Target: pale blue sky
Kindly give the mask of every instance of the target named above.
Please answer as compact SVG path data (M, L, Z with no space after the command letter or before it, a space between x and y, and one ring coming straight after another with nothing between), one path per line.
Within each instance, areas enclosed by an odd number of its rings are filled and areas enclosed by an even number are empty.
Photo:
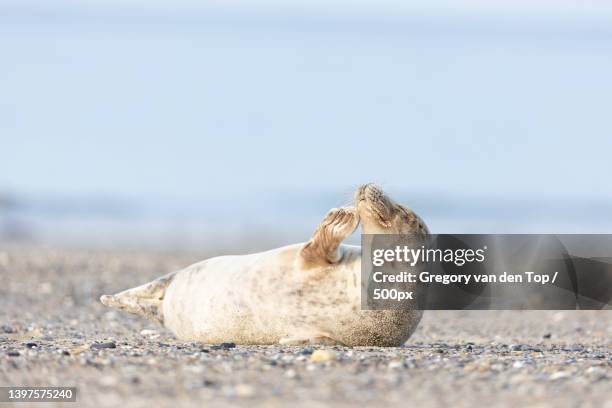
M612 197L609 176L612 172L612 125L609 112L612 100L612 26L605 24L612 14L609 2L593 2L584 7L570 1L360 2L299 2L222 2L68 1L30 1L0 3L0 136L1 140L0 189L23 193L91 194L211 198L211 191L225 200L243 191L349 191L357 184L372 180L399 190L481 196L530 195Z
M612 16L612 4L606 0L501 0L497 1L481 0L415 0L408 2L401 0L297 0L289 2L281 0L56 0L51 3L44 0L4 0L6 6L34 9L83 9L119 11L128 10L139 12L152 11L175 12L179 13L187 11L234 11L250 13L282 14L291 13L303 13L346 15L350 13L372 15L424 15L445 16L511 15L531 17L566 17L573 19L584 17L608 18Z

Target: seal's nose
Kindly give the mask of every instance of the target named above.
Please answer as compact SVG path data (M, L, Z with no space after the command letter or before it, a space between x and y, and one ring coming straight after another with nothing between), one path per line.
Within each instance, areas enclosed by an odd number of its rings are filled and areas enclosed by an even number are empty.
M373 183L367 183L358 187L355 193L355 205L358 205L360 202L372 197L372 192L377 191L381 192L380 188Z
M387 220L387 218L391 216L394 211L395 206L393 201L388 197L386 195L380 187L373 183L368 183L359 187L355 195L355 207L360 211L365 211L366 213L370 213L374 212L379 219Z

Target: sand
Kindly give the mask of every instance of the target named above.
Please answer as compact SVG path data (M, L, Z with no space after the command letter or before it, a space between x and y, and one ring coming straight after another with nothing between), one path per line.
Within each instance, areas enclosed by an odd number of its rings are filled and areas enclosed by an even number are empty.
M352 348L209 345L177 341L169 332L142 319L105 308L97 301L100 295L125 289L217 253L174 253L56 249L4 243L0 247L0 385L77 386L77 401L64 406L138 407L189 406L381 406L460 407L497 406L612 407L612 311L554 311L506 312L492 311L428 311L415 334L402 348ZM48 406L52 403L39 403L34 406Z

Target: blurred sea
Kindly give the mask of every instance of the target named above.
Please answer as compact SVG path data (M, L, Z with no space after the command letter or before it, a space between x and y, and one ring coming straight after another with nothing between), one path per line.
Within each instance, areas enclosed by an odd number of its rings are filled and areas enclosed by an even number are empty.
M210 248L242 251L250 249L257 250L307 240L317 224L330 208L350 204L351 195L330 191L316 194L278 193L235 196L233 200L194 200L186 201L154 198L140 199L97 197L65 197L24 196L0 199L0 241L27 242L85 247L118 248L164 248L172 250ZM392 191L399 201L408 205L424 218L434 233L612 233L612 202L574 200L537 197L505 198L435 196L424 194L412 194ZM356 233L349 242L360 243Z

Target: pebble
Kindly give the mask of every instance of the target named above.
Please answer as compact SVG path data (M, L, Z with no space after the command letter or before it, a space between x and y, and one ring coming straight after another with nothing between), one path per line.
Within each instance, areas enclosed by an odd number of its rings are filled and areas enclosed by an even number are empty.
M236 344L231 342L225 342L218 345L211 346L210 349L213 350L226 350L231 349L236 347Z
M18 350L10 349L6 352L8 356L13 357L17 357L21 355L19 351Z
M101 386L106 387L112 387L118 384L118 380L116 377L112 376L104 376L100 378L99 382Z
M592 376L598 377L603 379L607 377L608 371L601 367L589 367L586 371L586 373Z
M185 370L193 373L200 374L206 371L204 366L196 365L198 366L189 366L185 367Z
M404 367L404 365L402 361L398 360L391 360L388 365L388 369L394 370L395 369L400 369Z
M51 294L53 291L53 287L51 283L49 282L42 282L39 286L39 293L44 294Z
M298 376L297 372L295 371L296 370L290 369L285 372L285 376L288 378L297 378Z
M255 395L255 388L252 386L248 384L239 384L234 387L234 391L236 395L237 396L243 398L247 398L251 397Z
M571 374L569 372L565 371L558 371L550 375L549 379L552 380L556 380L566 378L571 376Z
M111 341L109 342L104 342L96 343L92 343L90 347L92 349L112 349L116 348L116 343Z
M317 350L313 352L311 356L310 361L315 362L323 362L332 361L337 359L337 354L335 351L331 350Z
M76 347L75 347L70 350L69 353L70 354L74 355L78 355L90 349L89 348L87 345L81 345Z
M14 328L8 325L2 325L1 327L0 325L0 330L2 333L11 334L16 332Z
M514 345L510 345L510 349L513 351L522 351L541 352L541 348L527 345L525 344L518 344Z

